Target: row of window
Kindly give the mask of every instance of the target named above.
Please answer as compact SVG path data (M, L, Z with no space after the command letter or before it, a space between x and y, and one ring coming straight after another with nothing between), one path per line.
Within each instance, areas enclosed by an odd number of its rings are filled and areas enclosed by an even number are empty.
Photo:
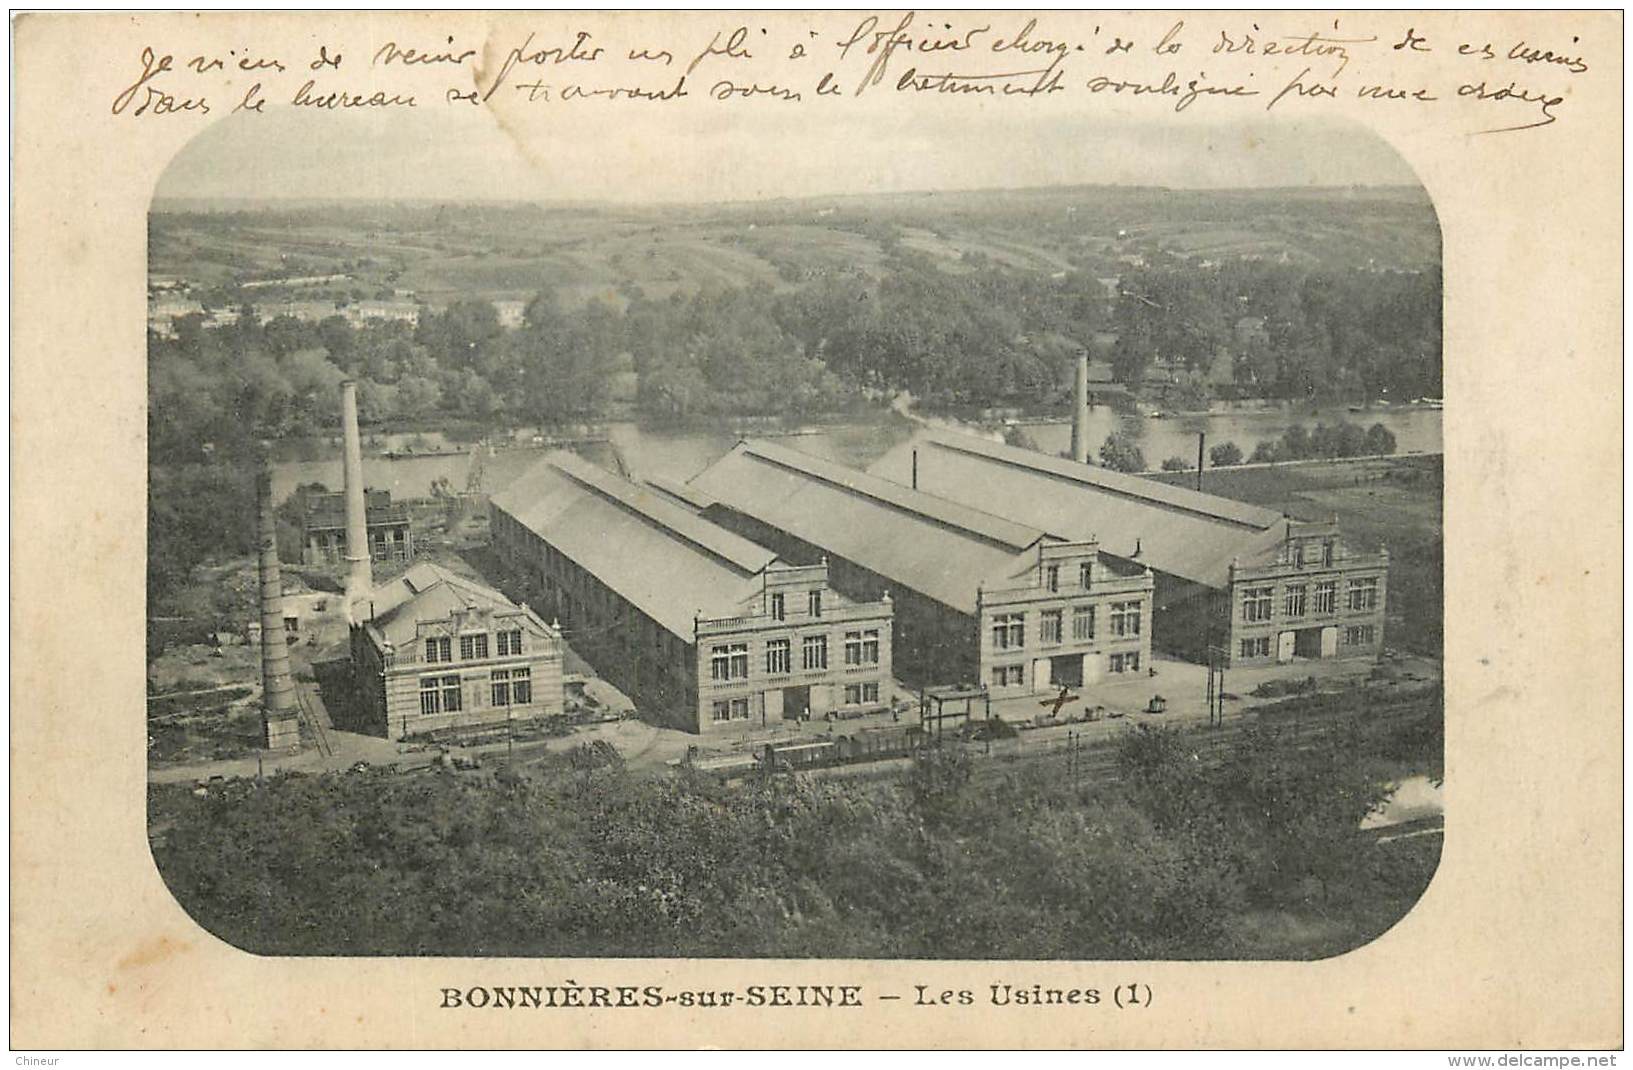
M711 722L720 723L735 720L748 720L750 713L750 706L748 697L716 700L711 707Z
M879 685L876 681L867 683L846 685L844 689L844 704L849 706L875 704L879 702Z
M748 643L742 642L712 645L710 657L710 678L714 681L730 681L747 679L749 675ZM844 664L848 667L876 665L880 662L880 642L877 628L844 633ZM765 647L765 674L773 676L792 673L792 643L787 637L767 640ZM828 666L828 644L826 635L810 635L801 638L801 671L825 670Z
M1343 644L1353 646L1370 646L1376 643L1377 633L1375 625L1358 625L1345 627L1343 635ZM1240 640L1241 657L1248 658L1258 658L1269 657L1271 653L1271 639L1268 635Z
M744 697L714 700L711 705L711 722L718 723L740 720L747 720L750 716L750 697ZM876 681L857 684L845 685L843 692L843 705L850 706L875 705L879 702L880 686Z
M420 708L423 715L461 712L463 708L463 695L460 675L420 677ZM497 708L529 705L532 701L530 668L515 668L506 670L494 670L489 674L491 706Z
M1375 644L1377 640L1376 626L1372 625L1347 626L1344 633L1344 644L1349 645L1358 645L1369 646Z
M770 595L770 602L769 611L772 618L778 620L786 620L786 605L784 592L775 592ZM807 592L807 610L809 615L813 617L820 617L822 613L823 593L821 589L813 589Z
M1057 564L1051 564L1044 567L1044 585L1047 590L1055 592L1060 590L1060 577L1061 567ZM1085 591L1091 588L1092 572L1092 563L1085 560L1078 565L1078 586Z
M1272 620L1275 586L1258 586L1244 589L1242 599L1242 620L1252 623ZM1346 608L1351 611L1367 611L1377 608L1379 581L1376 576L1349 580L1346 595ZM1283 615L1289 618L1305 617L1309 601L1309 584L1290 584L1285 588L1283 598ZM1316 615L1336 612L1338 580L1315 582L1313 596L1313 611Z
M1025 681L1025 663L994 666L991 673L993 687L1009 687L1022 685ZM1140 652L1111 653L1107 658L1108 672L1115 674L1139 671L1141 662Z
M1320 549L1320 559L1322 567L1332 567L1334 560L1335 542L1329 539L1322 543ZM1296 543L1293 552L1293 565L1298 566L1303 566L1308 563L1306 540Z
M489 657L488 633L459 635L459 654L461 660L483 660ZM429 663L449 663L453 661L452 637L431 637L424 641L424 662ZM523 654L523 633L520 629L498 631L494 634L497 656L503 657Z
M1270 653L1270 636L1242 639L1240 646L1242 658L1249 658L1268 657Z
M1025 613L995 615L993 619L992 636L993 647L999 651L1025 648ZM1137 601L1111 603L1109 619L1110 635L1117 637L1138 636L1141 632L1141 602ZM1091 604L1072 607L1072 641L1093 640L1096 634L1096 607ZM1064 610L1041 610L1039 617L1039 640L1042 645L1055 645L1063 642Z

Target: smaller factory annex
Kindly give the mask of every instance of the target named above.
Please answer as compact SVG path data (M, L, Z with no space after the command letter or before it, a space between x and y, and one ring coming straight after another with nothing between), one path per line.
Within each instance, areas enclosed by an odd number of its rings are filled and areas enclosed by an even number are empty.
M295 495L301 530L301 563L308 565L336 564L347 560L346 501L344 492L329 492L309 487L299 487ZM393 502L390 490L366 490L365 495L365 527L370 559L377 562L411 561L415 555L411 524L407 505Z
M789 564L765 547L726 530L672 500L564 452L556 452L491 499L492 543L512 582L563 624L568 642L598 673L668 725L699 734L765 727L771 721L870 712L886 705L892 668L891 623L894 605L887 596L850 601L830 588L827 565L819 560Z
M396 579L376 587L352 606L356 619L351 631L353 670L359 704L370 722L383 725L392 740L452 728L545 717L564 713L560 634L536 613L488 587L428 563L418 563Z
M1142 565L1103 553L1094 538L1070 539L940 498L770 442L744 441L685 485L684 494L706 517L776 549L789 562L827 561L834 586L858 601L890 595L894 605L896 663L901 679L917 686L979 682L997 696L1091 685L1104 676L1137 672L1149 665L1152 577Z

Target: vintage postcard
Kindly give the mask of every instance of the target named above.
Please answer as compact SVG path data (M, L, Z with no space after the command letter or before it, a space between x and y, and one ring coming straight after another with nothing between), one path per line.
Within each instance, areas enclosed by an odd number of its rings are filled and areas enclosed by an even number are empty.
M1042 1047L1619 1048L1622 993L1621 429L1622 23L1620 13L873 11L23 15L13 18L12 1044L19 1049L158 1047Z

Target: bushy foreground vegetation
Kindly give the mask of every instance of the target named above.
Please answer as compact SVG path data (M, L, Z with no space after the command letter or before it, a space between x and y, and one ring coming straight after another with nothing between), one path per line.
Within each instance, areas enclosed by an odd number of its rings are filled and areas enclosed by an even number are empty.
M1057 761L981 767L955 748L931 753L898 780L872 783L785 777L728 787L687 772L653 778L561 759L515 772L286 776L233 783L199 798L181 787L152 790L157 865L180 902L206 928L235 945L260 953L1011 958L1313 957L1347 951L1386 929L1416 901L1438 860L1438 836L1378 845L1357 826L1401 769L1439 761L1438 712L1403 732L1380 733L1341 723L1312 747L1271 726L1250 729L1216 759L1195 755L1196 737L1165 730L1130 730L1118 747L1116 771L1074 785Z

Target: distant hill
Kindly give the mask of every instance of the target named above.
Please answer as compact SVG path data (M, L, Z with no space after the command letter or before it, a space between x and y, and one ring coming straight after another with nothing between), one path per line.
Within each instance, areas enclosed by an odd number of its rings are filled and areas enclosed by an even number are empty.
M830 274L876 275L888 248L918 251L953 273L982 263L1019 271L1103 277L1137 264L1205 264L1236 258L1279 260L1328 269L1439 270L1440 240L1437 218L1424 190L1406 187L1209 190L1090 186L837 196L718 204L636 207L600 204L158 201L150 216L150 273L207 285L273 277L348 274L362 290L405 289L436 305L463 296L518 300L549 285L569 304L598 297L620 303L637 289L651 297L744 285L790 287Z

